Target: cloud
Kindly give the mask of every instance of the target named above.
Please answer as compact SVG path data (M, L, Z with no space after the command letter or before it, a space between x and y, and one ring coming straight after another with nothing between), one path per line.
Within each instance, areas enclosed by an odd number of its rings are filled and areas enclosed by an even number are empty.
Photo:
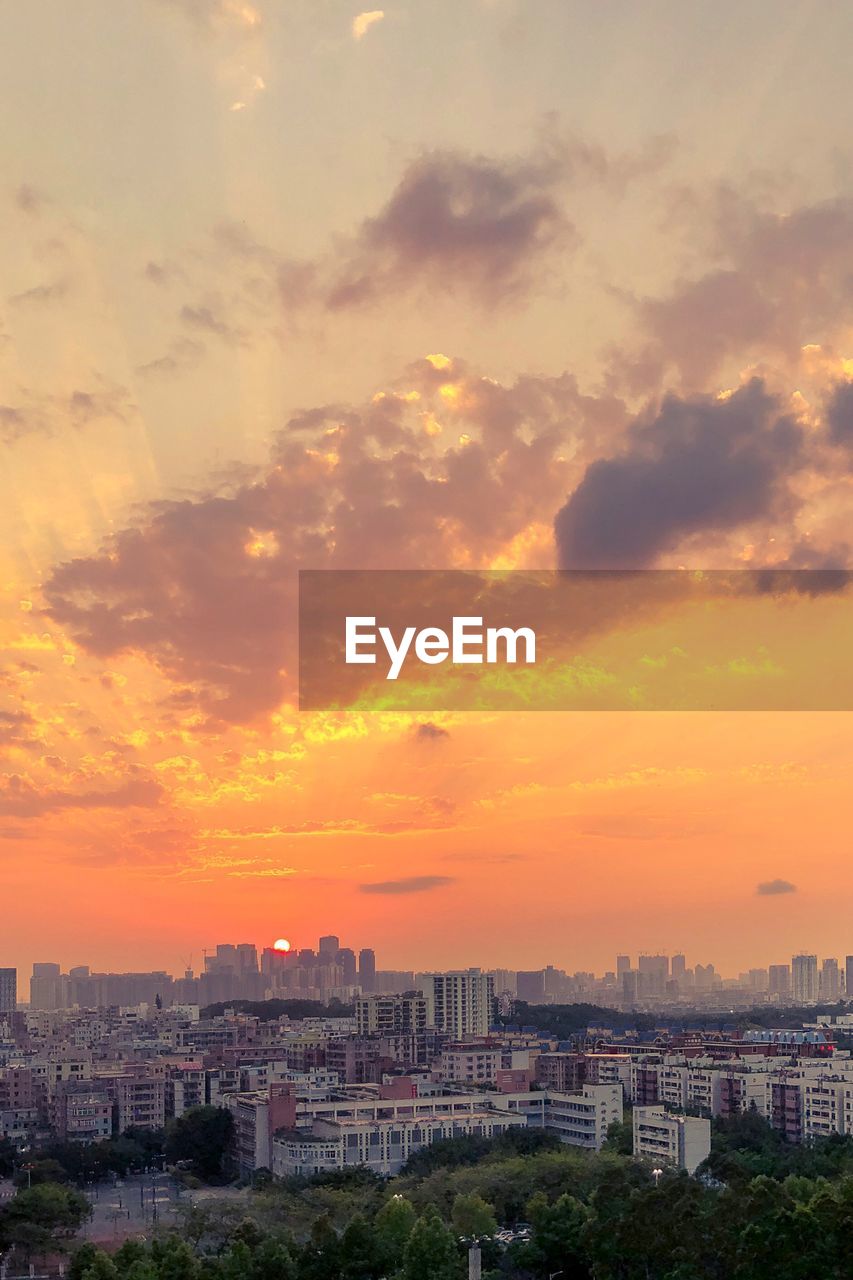
M354 18L352 24L352 34L357 41L361 40L367 33L370 28L384 19L385 15L384 10L375 10L361 13Z
M826 417L831 443L853 447L853 381L846 381L835 385L827 406Z
M524 378L506 387L444 356L410 365L395 384L360 405L324 405L296 414L277 438L268 467L223 493L152 505L137 524L120 531L101 552L59 564L44 585L48 612L85 650L100 657L132 652L146 655L176 684L175 694L215 719L244 723L271 712L295 692L296 568L415 568L438 562L449 567L491 563L530 530L530 557L553 553L543 512L557 508L575 471L566 459L567 443L587 426L594 441L601 417L621 421L620 404L581 395L572 377Z
M803 431L756 378L726 398L667 396L658 411L640 417L629 429L626 448L614 457L594 461L554 521L560 567L621 569L647 566L663 554L673 552L687 535L729 530L758 519L789 517L796 504L787 481L803 462Z
M127 422L135 407L126 388L101 381L93 386L76 388L65 394L43 394L21 387L17 393L17 403L0 404L0 441L11 443L25 436L40 432L52 435L68 427L81 430L96 422L103 421Z
M728 360L736 360L741 368L755 357L796 360L803 346L815 342L817 334L844 329L849 313L853 272L853 198L835 199L778 212L758 208L745 196L724 189L712 203L712 268L694 277L678 279L667 295L636 299L633 304L641 335L638 351L632 356L616 356L615 365L627 383L649 390L674 372L688 388L706 387ZM696 237L696 201L688 200L692 237Z
M250 32L260 29L262 22L261 11L247 0L156 0L163 7L181 14L200 28L240 29Z
M502 160L447 151L428 152L409 165L384 208L363 223L325 299L328 309L339 310L374 301L390 292L397 292L418 282L445 292L465 289L485 304L507 301L530 290L545 256L558 246L565 249L576 241L576 234L559 204L557 189L566 176L566 157L557 150L515 160Z
M100 788L77 792L65 790L52 790L40 791L24 778L13 774L0 777L0 813L16 816L34 817L72 809L119 809L140 807L147 808L157 806L165 793L157 781L142 778L131 779L116 788Z
M425 892L444 887L454 882L454 878L440 875L423 875L388 881L359 884L359 892L367 894L401 895Z
M756 894L760 896L771 896L794 893L798 890L793 883L783 879L778 878L773 880L759 883L756 888Z
M24 183L19 186L15 193L15 203L19 210L28 215L37 216L50 202L48 197L41 191L30 184Z
M48 304L64 297L69 293L69 282L63 278L51 282L37 285L8 297L8 303L12 306L24 306Z
M435 742L447 739L450 736L449 731L432 722L422 722L417 725L413 731L415 739L420 742Z

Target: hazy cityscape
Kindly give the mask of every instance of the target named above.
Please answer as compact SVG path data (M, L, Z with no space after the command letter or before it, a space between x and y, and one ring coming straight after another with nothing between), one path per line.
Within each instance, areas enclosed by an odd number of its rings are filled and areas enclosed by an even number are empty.
M106 1247L178 1227L182 1211L201 1212L198 1187L220 1186L248 1209L259 1186L295 1187L342 1175L403 1180L460 1150L528 1152L551 1150L628 1160L642 1179L691 1174L707 1181L720 1167L719 1138L734 1126L759 1123L783 1151L809 1150L853 1136L853 968L853 955L840 961L807 953L726 979L709 963L688 966L684 955L620 954L607 974L467 969L428 973L379 969L373 948L348 948L329 933L313 947L295 948L284 937L259 950L254 943L221 943L206 953L202 973L99 973L46 961L34 964L28 992L19 992L15 968L0 968L0 1161L11 1181L0 1185L0 1232L5 1202L27 1215L27 1197L76 1182L64 1221ZM469 1275L479 1275L482 1251L510 1275L538 1238L507 1209L504 1224L476 1205L477 1238L467 1243ZM57 1248L59 1226L41 1230L42 1252ZM24 1258L29 1247L12 1222L10 1239Z
M65 973L56 962L35 962L26 994L14 968L0 968L0 1012L12 1012L19 999L33 1010L113 1007L159 1002L163 1007L288 998L349 1003L360 995L393 994L428 989L434 972L380 968L374 948L342 946L338 935L321 936L316 948L292 946L286 938L260 948L254 943L221 943L204 952L203 970L175 976L163 970L147 972L95 972L87 965L72 966ZM507 1012L513 1000L534 1004L589 1003L620 1010L688 1007L698 1009L744 1009L758 1005L828 1003L853 996L853 954L839 958L800 953L785 963L773 963L725 977L711 962L688 965L685 954L644 954L616 954L614 968L600 975L587 971L568 972L552 965L536 970L486 969L482 971L498 1010Z

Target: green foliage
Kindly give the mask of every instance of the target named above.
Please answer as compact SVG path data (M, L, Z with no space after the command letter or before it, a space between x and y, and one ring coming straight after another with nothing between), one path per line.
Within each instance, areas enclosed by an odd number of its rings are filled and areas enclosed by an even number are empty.
M423 1177L436 1170L475 1165L486 1158L497 1158L513 1155L531 1155L544 1151L558 1151L563 1147L556 1134L539 1129L517 1127L509 1129L495 1138L489 1138L467 1135L444 1139L413 1153L403 1169L403 1174L412 1174Z
M0 1136L0 1177L6 1177L12 1174L18 1162L19 1158L17 1149L14 1143L4 1136Z
M497 1224L492 1206L473 1190L467 1193L458 1193L454 1200L451 1212L451 1219L458 1236L470 1238L490 1237L497 1232Z
M44 1181L100 1182L113 1175L124 1176L132 1170L139 1170L158 1162L163 1152L163 1131L133 1128L116 1138L90 1143L53 1141L44 1144L28 1156L27 1163L34 1166L30 1171L31 1182ZM19 1185L28 1185L27 1170L19 1170L16 1180Z
M189 1109L177 1119L167 1133L165 1148L166 1159L171 1163L189 1162L193 1172L201 1178L209 1180L219 1178L223 1172L226 1155L233 1135L234 1123L230 1112L223 1108L212 1106L200 1106Z
M460 1280L464 1273L461 1253L454 1235L443 1222L435 1206L430 1205L415 1224L404 1251L403 1280Z
M401 1266L406 1245L417 1220L415 1209L409 1200L397 1193L389 1198L376 1215L375 1224L380 1251L387 1271L394 1272Z
M55 1183L44 1183L28 1189L19 1190L14 1197L0 1208L0 1253L13 1248L27 1256L42 1254L56 1248L66 1239L72 1237L91 1213L91 1207L86 1197L75 1190Z

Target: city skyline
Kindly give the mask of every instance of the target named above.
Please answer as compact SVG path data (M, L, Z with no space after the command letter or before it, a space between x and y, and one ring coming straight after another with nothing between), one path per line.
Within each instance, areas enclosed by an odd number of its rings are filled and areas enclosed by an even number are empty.
M299 999L344 1004L373 993L397 994L422 989L438 976L455 974L461 979L490 981L490 1000L512 998L535 1004L597 1003L612 1008L696 1006L732 1001L801 1004L830 1003L853 998L853 954L831 957L803 952L731 975L718 971L712 960L690 962L684 953L617 953L614 966L599 973L582 968L573 972L551 964L538 969L468 966L445 970L433 965L425 969L390 969L378 964L374 948L341 946L339 935L323 935L315 946L301 948L282 938L262 947L250 942L220 943L205 951L202 968L175 974L165 969L99 972L87 963L64 968L54 960L33 962L28 1001L23 998L15 967L0 967L0 1013L14 1011L16 987L19 1003L45 1009L112 1007L153 1002L179 1006L225 1004L232 1000Z

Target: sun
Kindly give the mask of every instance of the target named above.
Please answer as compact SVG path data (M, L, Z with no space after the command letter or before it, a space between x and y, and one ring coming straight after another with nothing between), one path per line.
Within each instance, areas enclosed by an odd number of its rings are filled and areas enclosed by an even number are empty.
M278 938L273 945L273 949L276 951L285 953L290 951L291 947L291 944L289 940L285 938Z

